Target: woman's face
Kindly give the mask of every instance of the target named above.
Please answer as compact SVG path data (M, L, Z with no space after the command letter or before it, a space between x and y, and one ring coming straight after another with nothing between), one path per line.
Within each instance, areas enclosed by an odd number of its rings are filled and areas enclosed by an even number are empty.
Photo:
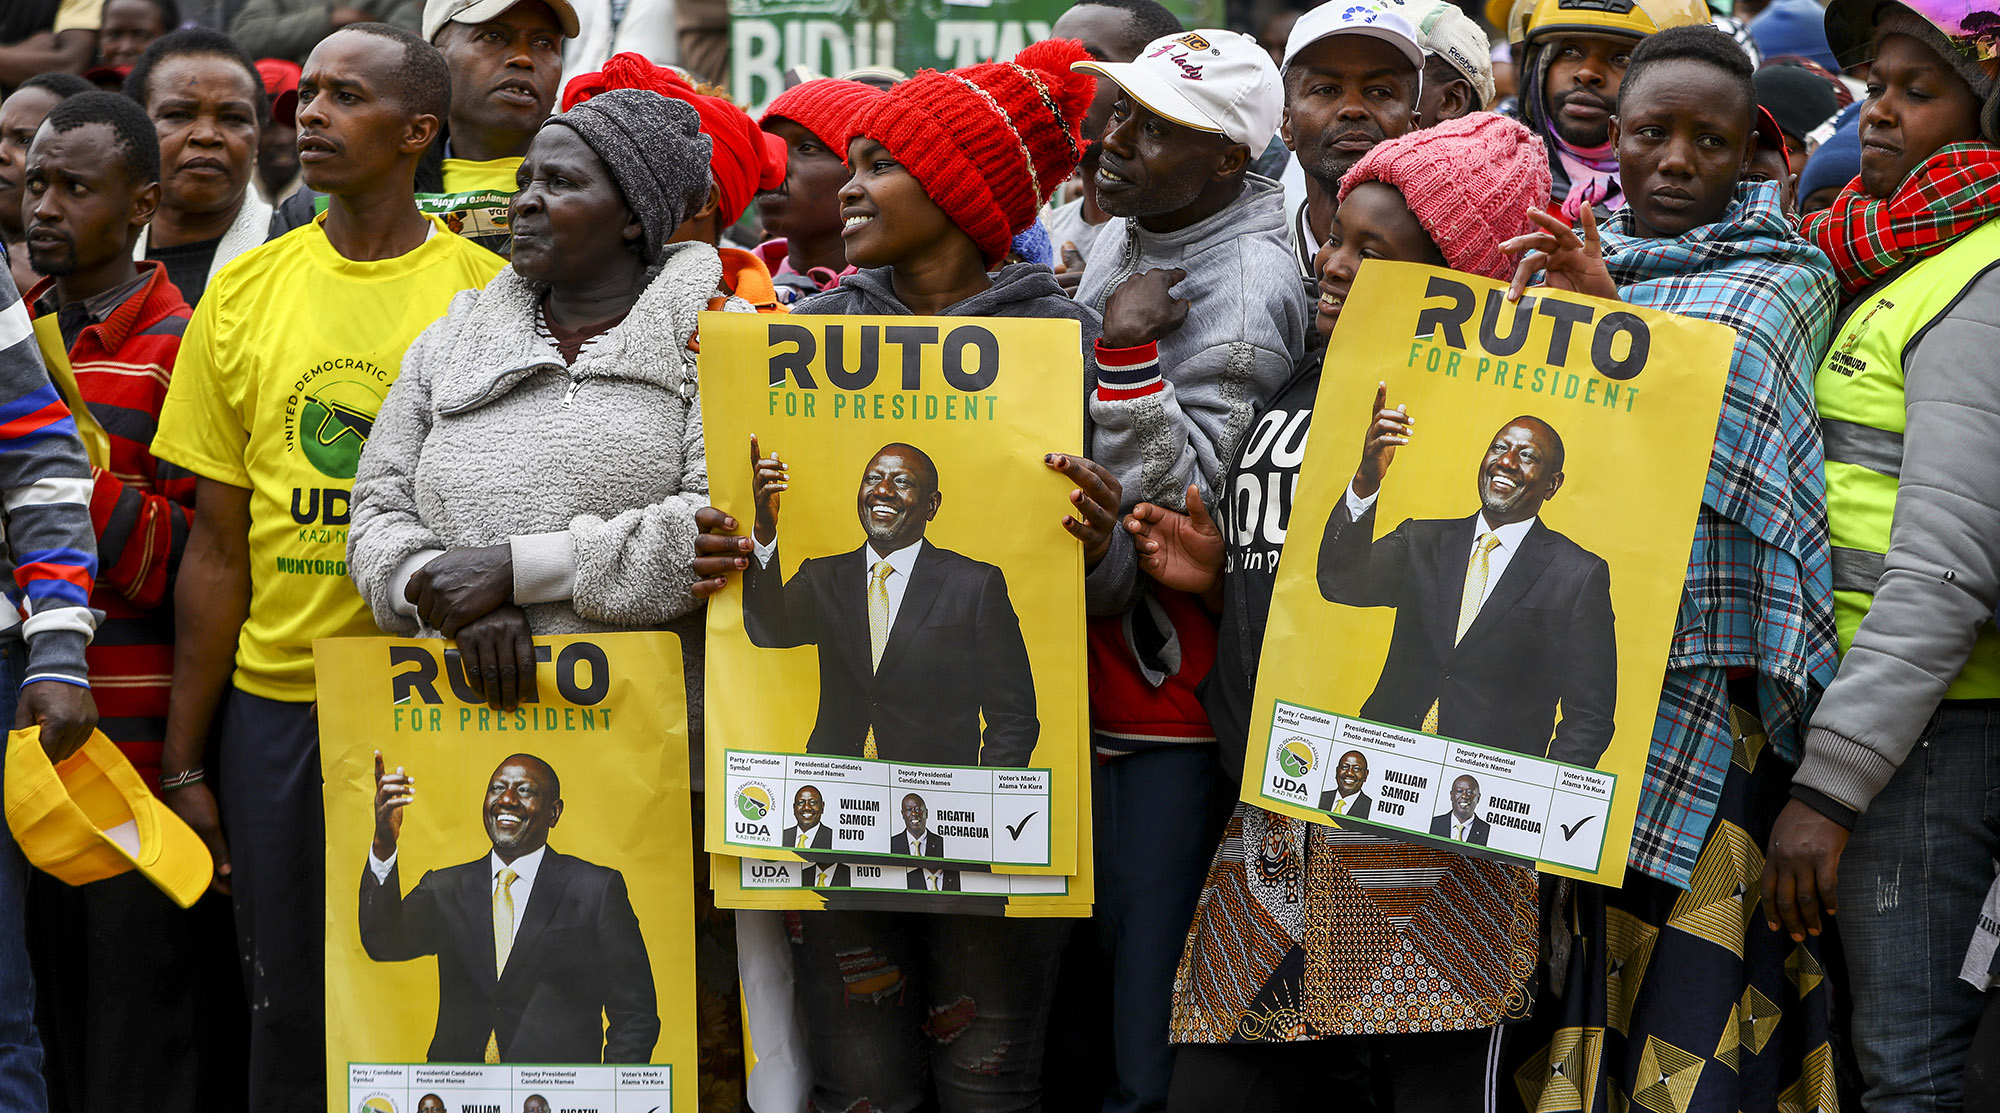
M1445 266L1444 258L1397 188L1377 180L1356 186L1339 206L1327 240L1316 257L1318 294L1316 325L1322 336L1332 333L1362 260L1371 258Z
M511 200L512 264L520 275L559 288L575 283L603 279L606 265L625 256L644 233L638 217L629 209L611 173L591 148L568 126L544 126L533 141L518 172L519 190Z
M842 235L849 264L865 268L890 267L906 268L933 252L950 237L965 235L939 206L929 198L919 181L877 141L859 136L849 144L849 163L853 174L839 193Z
M1912 37L1891 34L1881 38L1868 76L1867 95L1859 120L1861 186L1869 195L1882 199L1891 196L1913 170L1949 143L1978 140L1980 104L1974 93L1942 57Z
M263 93L242 65L228 58L211 55L174 56L158 63L147 80L146 109L156 128L160 144L163 207L191 213L213 213L234 209L241 201L255 171L260 136L256 109Z

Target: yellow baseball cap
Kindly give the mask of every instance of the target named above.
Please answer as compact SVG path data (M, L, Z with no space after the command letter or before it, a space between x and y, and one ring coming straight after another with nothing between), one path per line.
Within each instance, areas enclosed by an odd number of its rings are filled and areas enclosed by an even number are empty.
M213 860L199 836L155 797L126 757L100 732L94 731L82 747L59 765L51 763L41 745L39 726L10 732L5 757L4 805L6 822L29 863L73 886L119 875L135 867L183 908L191 906L206 889L213 874Z

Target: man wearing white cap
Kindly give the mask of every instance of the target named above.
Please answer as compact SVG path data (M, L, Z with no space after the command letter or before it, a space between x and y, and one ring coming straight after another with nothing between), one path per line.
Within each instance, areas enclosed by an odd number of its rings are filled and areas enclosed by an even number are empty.
M1307 331L1308 297L1289 256L1280 188L1248 167L1275 135L1283 105L1278 71L1255 39L1231 31L1205 29L1155 38L1131 62L1082 61L1074 65L1118 86L1095 175L1097 203L1111 216L1092 247L1077 297L1106 315L1107 329L1097 351L1100 375L1088 401L1094 459L1120 476L1125 511L1141 500L1181 508L1191 485L1212 493L1256 413L1289 381ZM1142 602L1131 536L1121 529L1092 576L1127 619L1092 625L1093 744L1108 759L1096 768L1100 932L1110 951L1114 1083L1104 1113L1164 1110L1174 1053L1167 1036L1173 976L1217 833L1201 820L1218 776L1213 731L1191 692L1214 652L1214 624L1194 597L1157 588ZM1140 304L1171 306L1165 316L1185 321L1154 345L1163 319L1138 311ZM1195 817L1193 822L1158 823L1162 815Z

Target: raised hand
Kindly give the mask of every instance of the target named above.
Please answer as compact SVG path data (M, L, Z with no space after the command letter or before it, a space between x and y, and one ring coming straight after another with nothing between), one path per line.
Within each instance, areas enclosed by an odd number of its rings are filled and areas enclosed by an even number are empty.
M1372 414L1365 438L1361 462L1353 481L1354 494L1363 500L1378 493L1398 447L1409 442L1414 424L1404 405L1388 408L1386 383L1378 383Z
M374 777L376 785L374 800L375 830L372 848L376 860L386 862L396 851L403 819L402 809L414 801L414 779L399 765L394 772L386 772L384 756L377 750L374 754Z
M1148 503L1139 503L1125 519L1125 527L1133 536L1140 570L1165 587L1194 594L1205 594L1219 582L1224 563L1225 539L1206 508L1196 484L1187 487L1187 514Z
M755 506L754 536L758 544L768 546L775 542L780 496L788 487L788 470L775 453L766 458L761 455L758 437L754 433L750 438L753 498Z
M1617 288L1604 263L1594 211L1587 206L1582 212L1583 232L1581 239L1565 221L1540 209L1530 209L1526 216L1539 230L1501 242L1500 249L1505 254L1522 254L1507 299L1516 302L1538 272L1545 272L1542 284L1550 288L1618 300Z

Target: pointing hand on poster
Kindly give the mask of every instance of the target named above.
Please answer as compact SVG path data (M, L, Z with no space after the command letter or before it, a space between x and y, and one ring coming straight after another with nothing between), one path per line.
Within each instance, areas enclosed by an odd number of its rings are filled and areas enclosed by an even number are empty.
M1414 423L1405 406L1400 404L1393 409L1388 408L1386 383L1378 383L1371 420L1365 437L1362 458L1353 481L1353 490L1356 497L1367 500L1379 491L1398 446L1409 443Z
M386 862L396 851L403 819L402 809L414 800L413 778L399 765L393 773L386 772L385 759L379 750L374 752L374 775L376 790L374 801L375 831L372 849L376 860Z
M1499 249L1506 254L1524 253L1508 293L1509 302L1518 301L1535 273L1546 271L1542 284L1551 288L1619 301L1616 287L1603 260L1594 211L1587 207L1582 211L1583 233L1581 238L1562 219L1540 210L1530 210L1527 216L1540 230L1502 242Z
M1188 299L1173 297L1172 288L1188 276L1184 269L1153 268L1124 280L1106 302L1102 340L1105 348L1130 349L1156 342L1181 327L1192 305Z
M1062 518L1062 527L1083 544L1086 567L1094 567L1104 556L1117 523L1117 511L1122 499L1122 485L1109 470L1082 456L1053 453L1045 456L1045 464L1079 484L1068 494L1076 512Z
M1125 520L1126 529L1133 534L1140 570L1165 587L1194 594L1204 594L1217 587L1225 557L1224 537L1207 510L1196 485L1190 484L1187 490L1188 512L1184 514L1150 503L1139 503Z
M775 542L780 495L788 486L788 470L774 452L769 458L762 457L757 436L753 433L750 438L750 451L753 473L752 479L753 497L756 510L753 534L758 544L768 546Z
M732 572L739 572L747 568L752 545L748 538L735 535L740 526L736 519L711 505L695 511L695 523L699 531L695 538L695 556L691 562L691 570L696 578L690 589L697 598L705 598L720 592L727 584L727 576Z

